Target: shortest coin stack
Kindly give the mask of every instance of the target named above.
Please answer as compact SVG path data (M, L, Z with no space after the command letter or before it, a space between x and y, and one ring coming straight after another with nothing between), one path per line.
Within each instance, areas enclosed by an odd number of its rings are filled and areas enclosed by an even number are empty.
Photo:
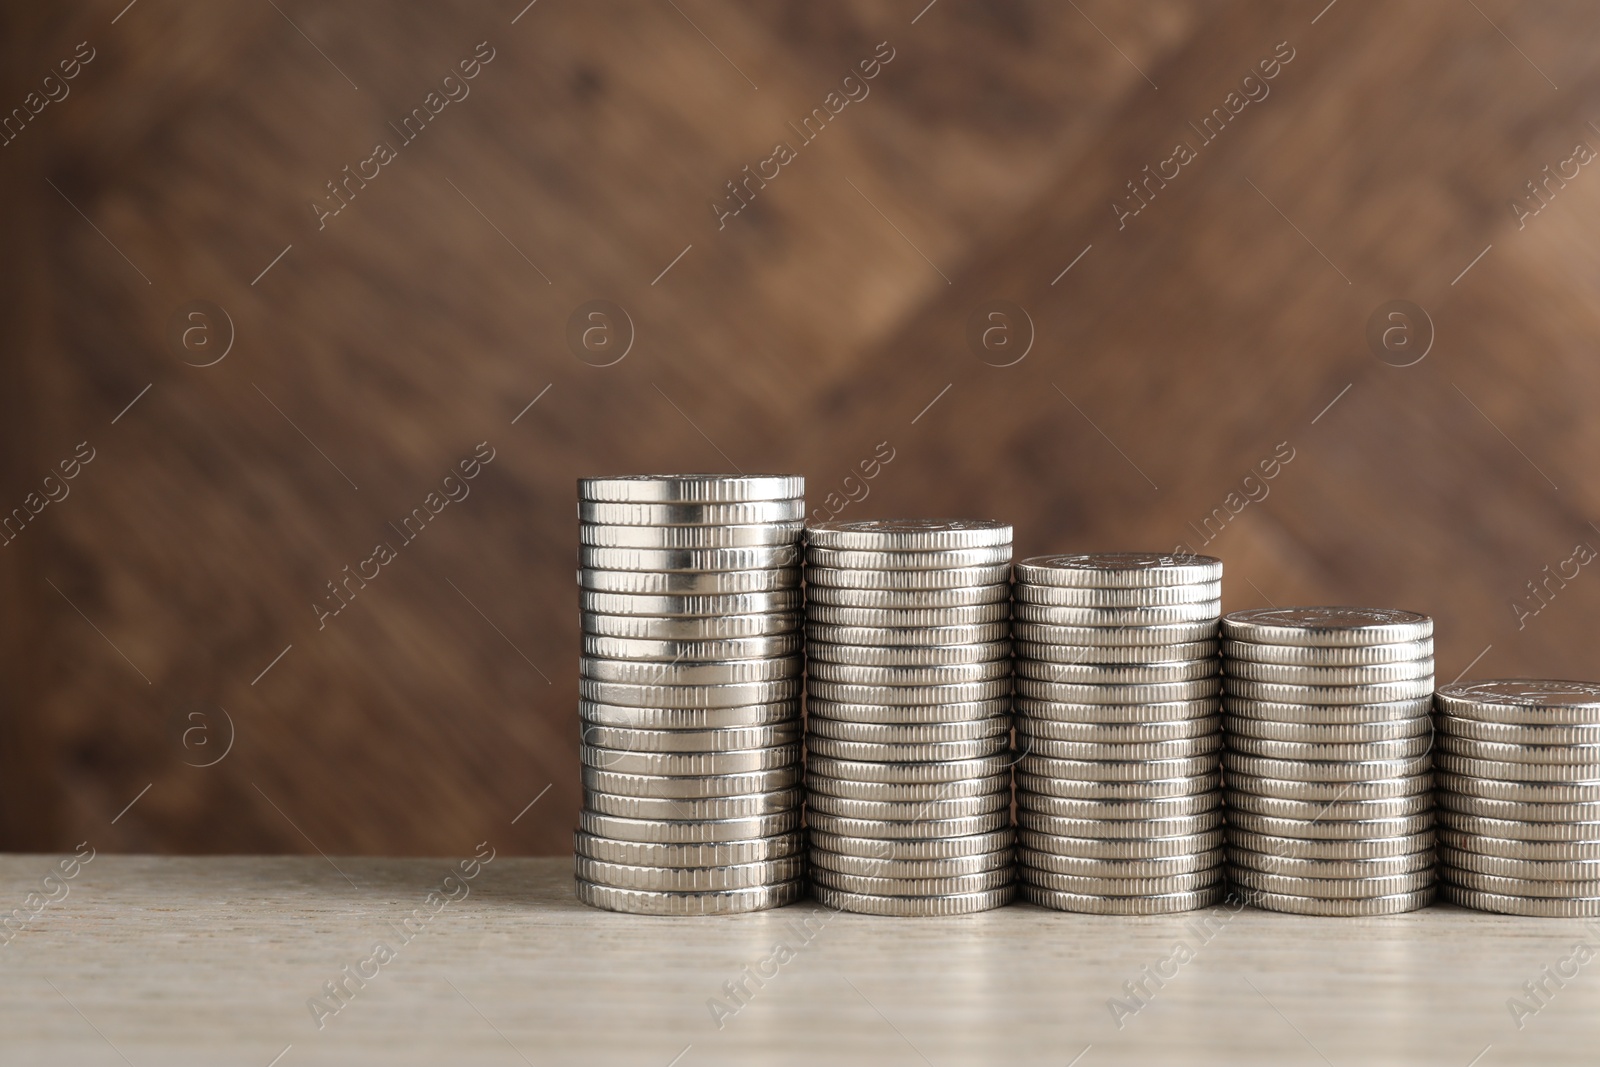
M1316 607L1242 611L1223 617L1225 773L1229 876L1248 902L1269 910L1324 916L1384 915L1414 910L1432 901L1436 876L1431 772L1432 619L1409 612L1380 609Z
M1436 694L1438 749L1434 759L1438 784L1441 892L1446 900L1474 909L1527 916L1600 918L1600 683L1574 681L1500 680L1451 684Z
M1009 902L1014 893L1009 700L1013 668L1009 635L1011 527L1001 522L911 521L824 523L807 530L807 811L813 891L822 904L839 910L895 916L934 916L978 912Z

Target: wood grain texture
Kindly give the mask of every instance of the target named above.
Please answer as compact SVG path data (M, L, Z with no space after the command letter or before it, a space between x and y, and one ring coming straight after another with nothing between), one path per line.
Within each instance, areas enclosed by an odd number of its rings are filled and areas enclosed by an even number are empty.
M70 891L3 947L0 1007L7 1062L135 1063L267 1063L289 1046L280 1064L488 1062L639 1064L887 1062L1066 1064L1089 1047L1080 1064L1277 1064L1290 1063L1467 1064L1490 1047L1479 1063L1591 1064L1600 1004L1594 977L1583 969L1518 1028L1505 1002L1595 934L1574 922L1507 918L1444 907L1386 919L1316 920L1246 909L1212 915L1209 935L1196 934L1197 916L1098 919L1019 905L956 920L902 920L829 913L814 903L743 917L680 919L633 917L587 909L572 898L570 860L495 858L403 943L395 931L459 861L300 858L164 858L98 855L67 883ZM318 1027L307 1003L380 942L396 951ZM17 905L57 863L57 856L18 855L0 858L0 893ZM1152 993L1142 1009L1114 1016L1107 1003L1141 980ZM741 981L750 995L717 1026L707 1004ZM780 942L795 950L785 964L763 966ZM1181 941L1194 951L1186 964L1164 964ZM1159 985L1144 974L1148 966L1169 976Z
M1349 601L1425 610L1439 619L1438 674L1591 676L1600 583L1584 570L1522 627L1512 604L1583 541L1600 546L1594 478L1599 182L1586 167L1520 228L1507 202L1584 140L1600 148L1591 8L1579 3L1268 4L1049 3L659 4L194 5L110 0L74 10L4 12L2 88L9 108L86 39L97 57L0 155L9 253L0 264L4 375L0 505L8 515L83 440L97 458L0 553L5 711L0 718L0 847L61 849L94 832L107 850L439 854L523 811L507 850L564 852L577 808L573 479L587 473L732 467L805 473L818 506L885 440L897 456L845 516L954 514L1013 520L1021 553L1192 545L1227 559L1225 607ZM483 441L496 459L324 629L311 606ZM895 58L722 229L711 204L884 41ZM1283 42L1295 58L1122 229L1111 204ZM1363 338L1369 314L1395 297L1425 306L1438 336L1426 360L1405 369L1378 362ZM624 306L638 334L626 360L600 369L568 351L568 317L594 298ZM1025 307L1038 337L1016 366L989 367L967 345L968 320L993 298ZM217 366L191 367L172 340L174 312L200 297L228 311L237 341ZM482 42L495 56L410 144L392 129ZM384 139L397 155L320 229L311 204ZM1282 441L1295 450L1265 498L1231 515L1227 496ZM1204 545L1196 528L1222 507L1221 533Z

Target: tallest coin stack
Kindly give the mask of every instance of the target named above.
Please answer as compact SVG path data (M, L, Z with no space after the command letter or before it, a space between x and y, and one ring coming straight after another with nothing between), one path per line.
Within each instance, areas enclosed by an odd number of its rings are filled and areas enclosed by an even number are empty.
M803 895L800 716L803 659L800 549L803 526L803 478L780 476L673 475L582 479L579 484L581 618L583 631L580 696L583 809L576 839L577 896L586 904L618 911L678 915L743 912L793 903Z

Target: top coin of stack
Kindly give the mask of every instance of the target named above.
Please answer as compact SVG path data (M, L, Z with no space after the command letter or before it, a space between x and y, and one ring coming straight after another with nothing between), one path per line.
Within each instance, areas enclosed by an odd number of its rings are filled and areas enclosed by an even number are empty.
M807 529L807 811L813 887L819 899L837 909L885 915L946 915L979 911L1009 902L1014 891L1010 778L1011 644L1009 638L1011 527L999 522L927 521L828 522Z
M580 679L584 805L576 839L577 895L586 904L618 911L683 915L750 911L794 902L803 893L800 715L802 656L799 548L803 529L803 478L781 476L662 475L579 480L580 556L579 580L583 639Z
M1318 607L1240 611L1223 617L1226 748L1224 754L1230 876L1252 904L1272 910L1318 915L1378 915L1415 910L1432 900L1435 876L1431 764L1432 622L1427 616L1386 609Z
M1480 910L1528 916L1600 918L1600 683L1575 681L1501 680L1451 684L1436 694L1438 750L1435 756L1442 893L1451 902Z
M1220 684L1217 633L1222 562L1212 557L1129 552L1034 557L1017 564L1013 631L1017 640L1018 808L1022 893L1031 902L1055 909L1106 914L1153 914L1189 910L1218 902L1225 891L1222 844Z

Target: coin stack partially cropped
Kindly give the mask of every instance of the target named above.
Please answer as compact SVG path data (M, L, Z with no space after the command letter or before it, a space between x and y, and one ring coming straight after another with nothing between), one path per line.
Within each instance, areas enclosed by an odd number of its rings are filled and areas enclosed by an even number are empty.
M1105 914L1159 914L1216 904L1225 891L1222 846L1218 626L1222 561L1210 557L1129 552L1033 557L1017 564L1013 628L1017 643L1017 792L1020 874L1024 899L1054 909Z
M855 912L908 916L963 914L1005 905L1014 895L1010 754L1012 661L1009 635L1011 526L999 522L913 521L828 522L807 529L807 819L814 893L826 906Z
M1441 894L1451 902L1480 910L1527 916L1600 918L1600 683L1572 681L1502 680L1447 685L1436 694L1438 750L1435 756L1440 847Z
M1424 615L1388 609L1313 607L1240 611L1223 618L1225 772L1229 877L1251 904L1270 910L1322 916L1382 915L1410 911L1430 903L1436 882L1431 772L1432 620Z
M803 478L776 476L666 475L579 480L581 618L583 633L580 686L584 807L576 840L577 897L587 904L616 911L677 915L745 912L791 903L804 895L800 717L803 661L800 550L804 513Z

